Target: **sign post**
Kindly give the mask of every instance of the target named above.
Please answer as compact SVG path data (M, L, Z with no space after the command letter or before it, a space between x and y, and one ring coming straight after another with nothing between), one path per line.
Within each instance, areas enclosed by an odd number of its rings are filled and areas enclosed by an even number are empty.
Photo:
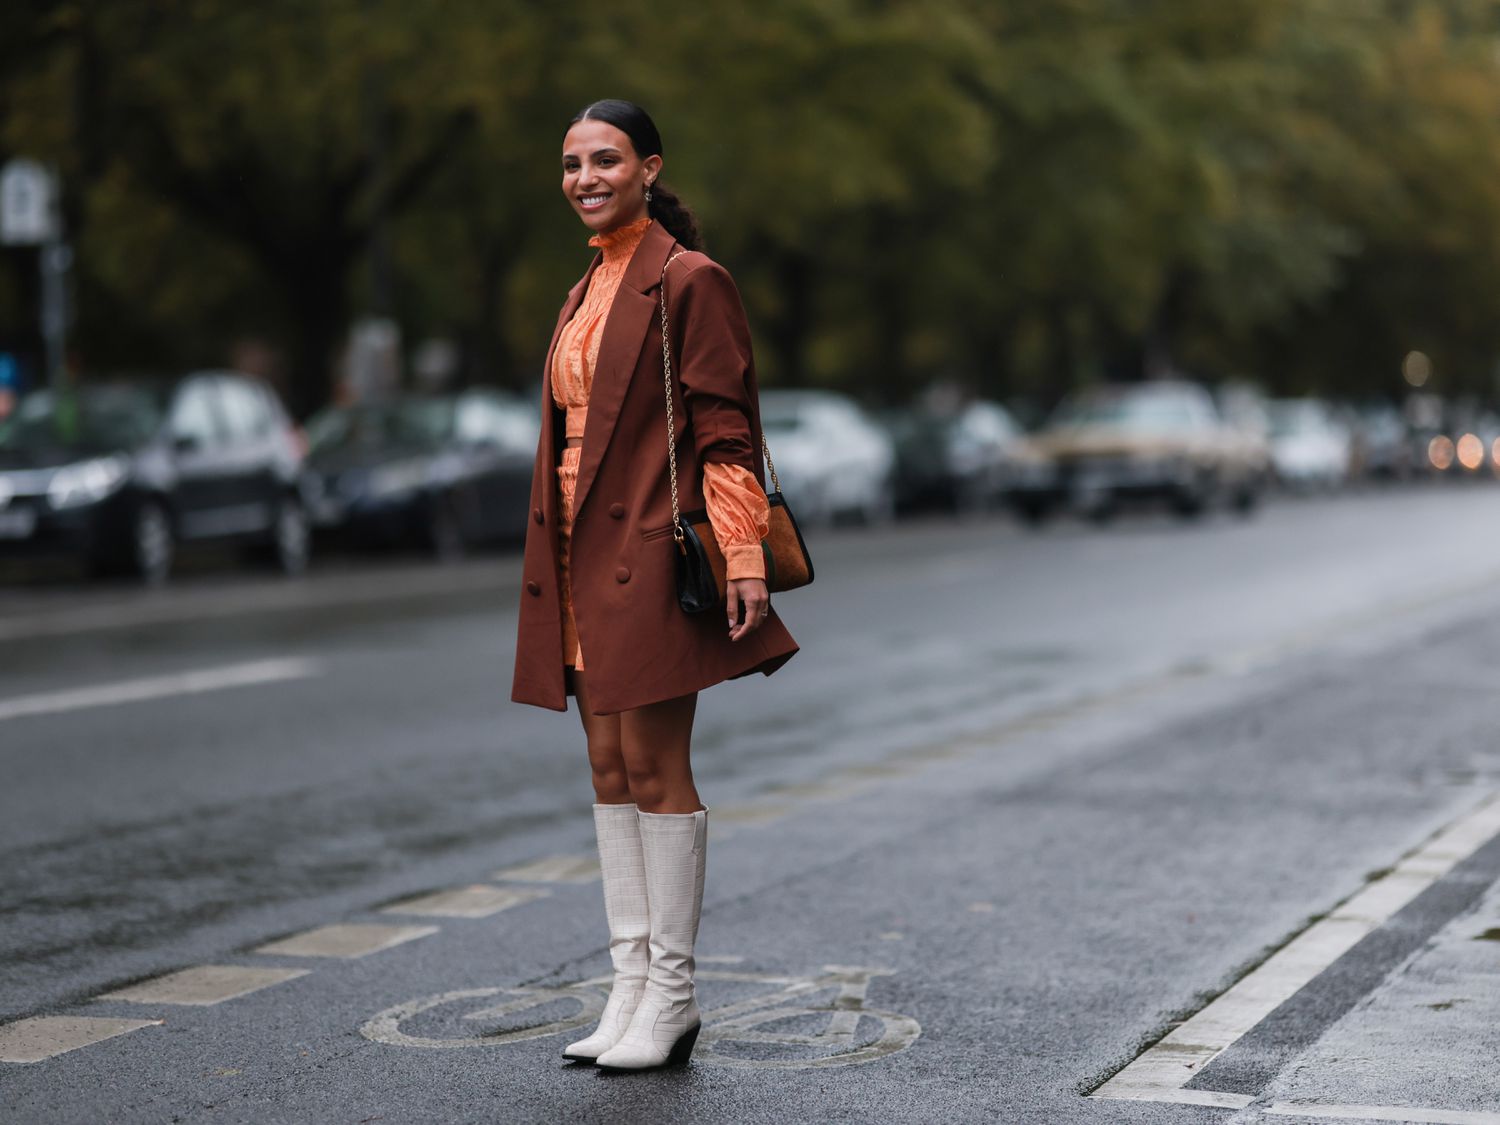
M65 241L60 203L59 176L39 162L25 158L14 158L0 168L0 246L38 246L41 284L41 329L44 342L46 378L54 390L62 388L66 335L70 318L67 280L73 252Z

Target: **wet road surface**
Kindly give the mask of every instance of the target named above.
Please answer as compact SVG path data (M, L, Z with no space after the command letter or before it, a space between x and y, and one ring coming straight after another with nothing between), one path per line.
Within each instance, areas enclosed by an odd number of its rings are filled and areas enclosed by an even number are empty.
M33 1062L0 1062L0 1090L14 1120L840 1120L1165 1121L1412 1120L1500 1123L1500 1092L1479 1060L1500 1055L1500 862L1489 818L1500 779L1493 694L1500 636L1500 491L1421 489L1273 505L1250 521L1139 519L1103 529L1064 524L1031 535L1003 520L935 521L813 536L818 584L777 598L804 651L776 677L720 685L701 699L694 759L713 827L699 966L709 1024L691 1069L618 1081L558 1064L557 1050L597 1009L607 963L578 719L508 703L518 561L496 556L445 568L331 564L290 585L210 568L155 594L50 584L0 594L0 761L4 761L0 1059L67 1035L113 1035ZM1174 1048L1178 1025L1217 1044Z

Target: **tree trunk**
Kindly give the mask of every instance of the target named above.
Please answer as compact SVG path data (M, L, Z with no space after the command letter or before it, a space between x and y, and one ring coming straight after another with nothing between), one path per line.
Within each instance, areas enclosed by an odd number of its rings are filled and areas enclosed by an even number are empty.
M776 362L778 381L786 386L796 386L805 383L805 353L812 320L810 306L814 280L814 262L812 256L800 250L785 250L776 256L774 271L780 298L780 311L773 321L769 337Z

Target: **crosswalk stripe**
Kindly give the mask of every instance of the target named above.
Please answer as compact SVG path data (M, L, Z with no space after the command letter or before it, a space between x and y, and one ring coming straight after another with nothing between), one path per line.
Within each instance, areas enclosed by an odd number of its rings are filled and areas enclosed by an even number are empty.
M23 1019L0 1027L0 1062L28 1064L37 1062L145 1027L161 1025L164 1021L159 1019L131 1019L72 1016L42 1016Z

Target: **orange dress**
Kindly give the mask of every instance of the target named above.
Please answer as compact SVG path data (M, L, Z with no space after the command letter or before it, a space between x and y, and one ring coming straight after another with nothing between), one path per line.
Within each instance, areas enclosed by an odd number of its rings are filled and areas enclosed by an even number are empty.
M559 334L550 376L554 401L565 410L565 438L583 439L588 403L605 322L628 264L652 220L648 218L590 238L589 245L602 250L603 259L592 275L583 302ZM737 464L705 463L703 487L707 515L726 559L728 579L764 578L764 560L760 544L769 531L769 503L753 472ZM582 446L564 446L557 472L560 511L559 548L564 663L583 670L569 584L574 499Z

